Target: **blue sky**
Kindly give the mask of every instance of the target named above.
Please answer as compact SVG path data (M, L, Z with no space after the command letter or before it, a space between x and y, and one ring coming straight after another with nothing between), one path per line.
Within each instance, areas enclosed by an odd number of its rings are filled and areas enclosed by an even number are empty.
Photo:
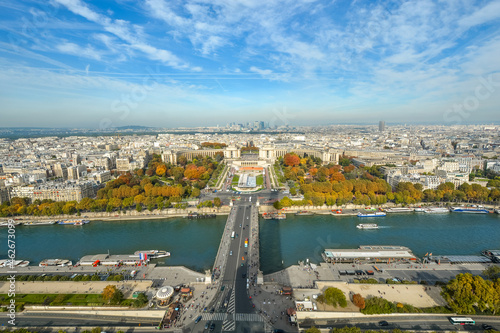
M455 124L500 122L500 1L448 0L391 0L383 1L329 0L56 0L16 1L0 0L0 126L88 127L93 128L132 125L170 127L210 125L265 120L277 125L302 125L392 122Z

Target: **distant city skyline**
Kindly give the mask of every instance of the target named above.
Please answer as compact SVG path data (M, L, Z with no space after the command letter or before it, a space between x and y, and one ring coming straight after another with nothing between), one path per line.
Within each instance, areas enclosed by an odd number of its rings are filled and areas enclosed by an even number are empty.
M390 0L384 1L269 0L264 2L243 0L195 1L146 0L142 1L92 2L83 0L13 1L0 1L0 89L2 127L110 128L130 125L151 126L164 128L212 126L259 121L269 122L270 126L308 126L338 124L377 124L384 118L387 127L392 123L457 125L462 124L490 124L500 122L500 0L459 2Z

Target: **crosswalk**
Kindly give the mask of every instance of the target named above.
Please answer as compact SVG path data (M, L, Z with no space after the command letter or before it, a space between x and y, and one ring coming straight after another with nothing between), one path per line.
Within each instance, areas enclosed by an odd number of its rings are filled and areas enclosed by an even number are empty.
M222 331L228 331L230 332L235 330L236 326L236 322L233 320L226 320L225 322L224 320L222 327Z
M233 289L231 294L227 309L227 313L231 313L234 314L235 312L235 290Z
M207 321L228 321L235 322L233 321L256 322L262 322L264 321L262 317L260 315L256 314L236 313L237 314L223 313L203 313L202 316L202 320Z
M237 321L241 321L250 322L248 321L257 322L262 322L264 321L262 317L261 316L257 314L252 314L239 313L235 314L235 320Z
M227 309L227 313L230 314L223 323L222 328L223 331L234 331L235 329L235 322L234 318L235 308L235 290L233 289L231 293L231 294Z
M202 320L207 321L221 321L226 320L226 319L228 315L227 313L203 313L202 316Z

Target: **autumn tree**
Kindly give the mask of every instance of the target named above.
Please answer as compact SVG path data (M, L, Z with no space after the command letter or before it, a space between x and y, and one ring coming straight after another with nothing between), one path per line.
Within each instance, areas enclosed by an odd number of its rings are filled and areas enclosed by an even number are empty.
M365 301L361 294L354 294L353 297L353 304L359 308L362 309L366 308L365 307Z
M293 153L287 153L284 157L284 164L288 166L296 166L300 164L300 157Z
M102 295L103 300L107 301L109 304L114 295L117 291L117 289L115 285L109 285L105 287L101 295Z
M167 168L165 164L159 164L156 168L156 174L161 177L162 176L164 176L167 170Z

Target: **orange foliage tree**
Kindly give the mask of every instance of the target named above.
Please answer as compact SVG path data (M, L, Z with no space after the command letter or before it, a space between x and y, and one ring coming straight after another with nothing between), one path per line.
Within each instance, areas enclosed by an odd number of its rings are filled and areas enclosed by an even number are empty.
M359 308L362 309L366 308L365 307L365 299L359 294L354 294L353 297L353 304Z
M291 153L287 153L284 157L284 164L288 166L296 166L300 164L300 158L295 154Z
M164 164L159 164L156 169L156 174L161 177L162 176L164 176L167 170L166 165Z

